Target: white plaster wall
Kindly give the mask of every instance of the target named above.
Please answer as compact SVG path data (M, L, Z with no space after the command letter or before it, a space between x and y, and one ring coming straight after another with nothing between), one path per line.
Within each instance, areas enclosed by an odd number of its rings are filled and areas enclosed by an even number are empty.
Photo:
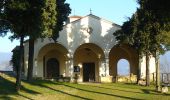
M29 50L29 46L28 42L25 42L24 45L24 68L25 72L24 75L27 76L28 64L28 56Z
M150 76L152 79L152 73L155 73L156 71L155 62L155 58L152 56L150 56L149 64L150 70ZM145 55L142 59L141 68L141 78L145 79L146 75L146 57Z
M97 45L104 51L106 59L108 56L109 52L111 49L116 43L115 36L114 38L113 34L116 30L120 28L120 27L116 25L109 21L105 20L93 15L89 15L77 21L75 21L69 24L67 24L59 34L60 35L57 41L58 41L58 43L64 46L72 56L73 56L77 48L81 45L85 43L93 43ZM37 39L35 42L34 61L35 59L34 65L34 69L33 75L38 77L42 77L43 75L43 67L37 67L43 65L43 59L41 59L38 61L37 61L39 50L40 52L41 48L50 43L53 43L53 40L49 41L51 40L47 38L43 39ZM87 29L90 28L92 29L91 33L88 33ZM28 52L25 52L25 59L27 56ZM25 45L25 51L28 47L29 46Z
M85 43L93 43L97 45L104 51L105 57L106 58L108 58L108 55L111 49L116 43L115 36L114 38L113 34L116 30L121 28L111 22L105 20L93 15L89 15L77 21L75 21L69 24L67 24L59 34L60 35L57 41L59 41L56 43L58 43L65 47L73 58L73 56L77 48L81 45ZM43 58L38 60L38 54L41 49L41 48L50 43L54 43L52 42L54 41L47 38L43 39L38 39L35 41L35 45L34 58L35 62L34 63L33 76L39 77L43 77ZM25 51L24 54L25 64L24 62L25 68L27 70L28 64L28 42L26 42L24 46ZM155 71L155 61L154 57L151 57L150 60L150 73L156 72ZM145 72L146 66L145 62L145 58L144 56L141 65L141 74L144 79L145 75L146 71ZM88 27L89 28L93 29L92 30L90 34L88 30L87 32ZM103 71L105 70L101 70L99 71ZM99 73L103 73L105 72L101 72ZM27 72L27 71L26 71L25 76ZM67 68L69 66L68 64Z

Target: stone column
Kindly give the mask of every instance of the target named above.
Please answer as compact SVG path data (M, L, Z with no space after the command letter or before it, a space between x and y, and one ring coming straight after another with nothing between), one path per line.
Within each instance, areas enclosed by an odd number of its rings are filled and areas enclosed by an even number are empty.
M73 75L73 65L74 67L73 62L73 58L70 58L69 61L70 65L69 67L69 71L71 78Z
M98 68L99 74L98 72L99 77L98 75L96 79L99 79L97 81L101 82L101 78L103 74L103 64L101 59L101 55L98 55Z
M107 56L105 59L105 76L109 76L109 58Z
M72 68L74 67L73 60L73 56L70 54L66 55L68 56L68 70L69 74L67 75L72 79L69 81L73 82L74 73L73 72L74 69Z
M67 58L65 61L65 76L68 77L69 75L69 63L67 62L69 62Z
M100 58L99 60L98 58L99 70L99 76L101 76L105 73L103 73L104 69L103 66L104 68L103 63Z
M106 59L105 57L103 61L102 72L103 76L101 76L101 82L108 83L112 82L112 76L109 75L109 58L107 56Z
M156 53L155 61L156 67L156 89L159 93L161 90L161 88L160 83L161 85L160 80L160 66L159 53L157 50ZM168 76L167 74L167 78L168 80Z

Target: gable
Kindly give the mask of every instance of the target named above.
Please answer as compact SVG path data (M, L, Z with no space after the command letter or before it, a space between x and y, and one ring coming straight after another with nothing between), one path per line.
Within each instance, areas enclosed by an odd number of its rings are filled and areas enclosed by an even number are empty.
M121 26L110 21L99 17L95 15L91 14L88 15L83 17L80 16L76 17L78 16L72 16L69 18L75 18L75 17L78 19L76 20L75 20L67 24L73 24L80 23L82 21L89 19L89 23L90 21L90 19L98 20L98 21L112 25L114 27L120 28Z

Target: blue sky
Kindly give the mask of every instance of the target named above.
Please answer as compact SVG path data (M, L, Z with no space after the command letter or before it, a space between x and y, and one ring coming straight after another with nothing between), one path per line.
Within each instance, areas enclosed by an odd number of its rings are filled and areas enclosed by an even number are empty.
M72 9L72 14L70 15L79 15L84 16L89 14L90 13L90 9L92 10L92 14L96 15L103 18L107 19L113 22L121 25L125 20L126 22L127 17L129 17L135 12L137 7L138 7L138 3L137 5L136 0L80 0L82 1L74 0L66 0L66 1L71 4L70 5Z
M136 10L136 9L138 6L136 2L136 0L66 0L67 3L69 3L72 10L72 14L70 15L77 15L84 16L90 14L90 9L92 10L92 14L93 14L100 17L104 18L113 22L117 24L122 25L123 22L127 20L127 17L130 17ZM0 52L11 52L12 49L17 45L19 45L19 41L14 40L12 43L8 38L8 37L10 34L10 33L5 37L0 37Z
M130 73L130 68L128 60L124 59L120 59L117 64L118 69L117 67L118 76L119 75L129 75Z

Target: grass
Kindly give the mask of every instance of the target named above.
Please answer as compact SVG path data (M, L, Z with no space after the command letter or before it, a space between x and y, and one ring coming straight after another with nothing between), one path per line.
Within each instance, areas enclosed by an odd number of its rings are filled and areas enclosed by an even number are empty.
M104 99L111 100L132 100L130 99L137 100L151 100L155 99L160 100L170 100L170 92L166 94L158 93L154 91L154 87L152 86L148 87L135 85L135 84L112 83L108 84L94 83L84 83L80 84L64 83L50 81L40 80L36 80L31 82L27 82L27 81L22 82L22 86L21 91L17 93L15 90L15 79L6 75L0 75L0 99L5 100L35 100L79 100L83 99L92 100L106 100Z

